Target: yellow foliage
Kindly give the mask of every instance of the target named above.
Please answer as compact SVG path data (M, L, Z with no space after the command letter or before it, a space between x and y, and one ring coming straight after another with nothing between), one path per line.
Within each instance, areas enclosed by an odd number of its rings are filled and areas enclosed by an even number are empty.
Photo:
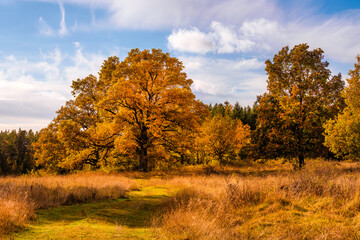
M202 131L201 140L198 141L198 144L203 145L211 155L217 157L221 165L224 157L235 157L239 150L244 146L249 143L250 139L250 127L247 125L243 125L240 120L235 120L231 119L228 115L223 116L217 115L203 124Z
M345 89L343 93L344 98L347 105L343 112L338 115L336 119L328 121L325 125L325 145L329 147L331 151L337 155L338 157L342 157L346 156L357 159L360 159L360 56L357 57L357 62L354 70L349 71L349 78L347 79L348 85Z

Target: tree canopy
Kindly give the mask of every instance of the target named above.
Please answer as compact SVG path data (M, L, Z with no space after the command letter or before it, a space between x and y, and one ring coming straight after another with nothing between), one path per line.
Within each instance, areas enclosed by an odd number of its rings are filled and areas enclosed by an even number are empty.
M110 85L103 99L98 104L101 110L101 115L110 126L111 132L116 135L115 142L115 150L120 154L138 158L140 170L147 171L150 163L154 165L156 160L169 158L171 154L176 152L182 146L184 141L191 143L191 138L186 138L188 129L193 131L207 113L207 107L196 99L190 88L192 82L183 71L183 65L179 60L160 50L153 49L151 52L147 50L141 51L133 49L123 61L117 64L110 78L103 78L105 85Z
M357 56L357 62L354 66L354 70L349 70L349 78L347 79L348 85L343 91L343 95L345 99L346 106L342 112L334 119L329 120L325 125L325 145L329 147L331 151L339 157L350 157L355 159L360 160L360 56Z
M35 133L31 130L28 131L19 129L18 131L14 130L10 131L0 131L0 175L17 174L22 174L27 173L34 169L34 163L32 143L36 141L38 134L37 132Z
M294 46L290 51L289 47L285 47L274 56L273 61L266 60L266 71L268 75L267 86L267 92L259 98L257 138L261 147L271 149L281 155L288 156L297 156L300 168L303 167L305 154L313 153L322 149L324 139L323 134L324 130L323 125L326 120L335 116L341 109L343 105L341 95L344 85L340 74L333 76L328 68L328 62L324 61L323 50L319 49L309 50L307 43Z
M220 166L221 166L225 158L235 159L242 147L243 147L249 142L250 136L250 128L248 125L244 125L240 120L233 119L228 115L220 116L222 115L216 115L209 120L204 123L202 127L202 131L199 135L200 140L204 149L204 150L208 151L211 155L218 159Z
M185 153L184 148L191 147L193 139L189 133L194 131L208 113L208 108L196 99L190 88L192 80L188 79L181 62L160 50L145 50L133 49L121 63L117 57L110 57L102 66L98 79L91 75L73 82L72 86L74 99L69 101L58 111L58 115L48 127L41 132L40 138L36 146L37 152L36 156L38 164L56 165L57 168L75 169L87 164L97 166L122 159L128 159L133 162L139 170L146 171L155 166L158 161L172 161L174 157ZM49 150L46 146L50 141L53 147Z
M267 91L259 97L252 107L242 107L237 101L233 107L228 101L208 106L197 100L191 89L192 80L187 77L182 62L158 49L146 50L132 49L122 61L116 56L110 57L104 62L97 77L92 75L72 81L72 99L68 101L57 111L57 115L49 125L40 132L39 140L34 144L36 165L58 172L65 172L77 169L107 167L147 171L158 167L171 166L175 164L206 164L213 160L222 163L226 160L263 157L268 158L285 157L296 158L300 169L304 164L305 157L324 156L328 155L329 149L339 156L348 155L358 158L359 126L359 58L354 70L350 71L349 85L342 94L344 84L340 74L332 75L324 58L324 52L320 48L311 50L307 44L300 44L292 48L284 47L272 59L266 61L267 83Z

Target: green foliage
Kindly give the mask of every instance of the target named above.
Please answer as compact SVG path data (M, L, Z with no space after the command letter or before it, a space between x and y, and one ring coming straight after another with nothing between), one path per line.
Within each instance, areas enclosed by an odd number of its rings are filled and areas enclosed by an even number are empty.
M17 174L21 174L26 173L30 171L34 168L34 163L32 143L35 142L38 136L38 133L35 133L31 130L28 131L19 129L17 132L16 130L10 131L0 131L0 175Z
M225 101L224 104L220 103L216 103L214 106L210 105L209 109L211 113L211 117L218 116L223 116L227 115L229 116L233 119L237 119L241 121L242 123L250 126L251 130L253 130L256 128L257 110L257 104L254 104L252 107L248 106L245 107L241 106L237 101L232 107L229 102Z
M354 64L355 69L349 71L349 78L347 79L348 85L344 90L343 95L345 99L346 106L344 110L334 119L329 120L325 125L325 145L329 147L331 151L339 157L347 157L355 159L360 160L360 55L357 58L357 63Z

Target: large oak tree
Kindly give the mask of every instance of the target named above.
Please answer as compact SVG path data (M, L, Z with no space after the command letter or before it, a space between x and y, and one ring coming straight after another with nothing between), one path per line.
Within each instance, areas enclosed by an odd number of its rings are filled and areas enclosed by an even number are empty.
M183 71L184 67L179 60L160 50L153 49L153 51L133 49L123 61L116 64L115 68L108 72L108 76L102 79L105 86L109 86L99 106L102 110L101 115L111 127L113 133L117 135L115 142L115 147L118 153L138 158L140 171L148 171L150 164L154 165L157 160L168 159L171 154L178 153L180 149L192 144L189 131L194 131L208 110L205 105L195 99L190 87L192 82Z
M331 76L331 72L328 68L328 62L324 61L323 50L319 49L309 50L307 43L294 46L290 51L289 47L285 47L277 54L273 57L273 61L266 60L266 71L268 75L267 86L267 91L264 95L260 97L259 105L258 126L259 144L265 148L271 146L272 151L277 151L279 155L297 157L300 169L304 164L304 159L305 155L313 153L323 148L324 134L323 124L330 118L334 117L342 107L343 103L341 95L344 85L340 75Z
M72 85L74 99L69 101L58 111L58 115L46 129L42 130L40 138L36 146L37 151L36 156L38 164L56 169L80 169L85 163L96 167L125 158L131 160L139 170L146 171L160 162L173 161L177 159L183 159L188 149L193 146L194 134L198 125L208 112L207 107L196 99L190 88L192 82L183 71L184 67L179 60L160 50L145 50L133 49L122 62L116 57L111 57L105 61L99 73L99 79L91 75L85 78L74 81Z

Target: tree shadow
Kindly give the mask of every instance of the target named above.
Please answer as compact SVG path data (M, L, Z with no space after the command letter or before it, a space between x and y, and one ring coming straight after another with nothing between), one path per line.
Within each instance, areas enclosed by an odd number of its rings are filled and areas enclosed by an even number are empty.
M70 224L77 221L83 221L94 222L98 221L104 223L126 226L130 228L145 228L151 226L151 219L160 207L162 202L168 196L164 195L152 195L148 196L133 196L126 198L89 203L45 209L38 211L35 223L37 225L58 224Z

